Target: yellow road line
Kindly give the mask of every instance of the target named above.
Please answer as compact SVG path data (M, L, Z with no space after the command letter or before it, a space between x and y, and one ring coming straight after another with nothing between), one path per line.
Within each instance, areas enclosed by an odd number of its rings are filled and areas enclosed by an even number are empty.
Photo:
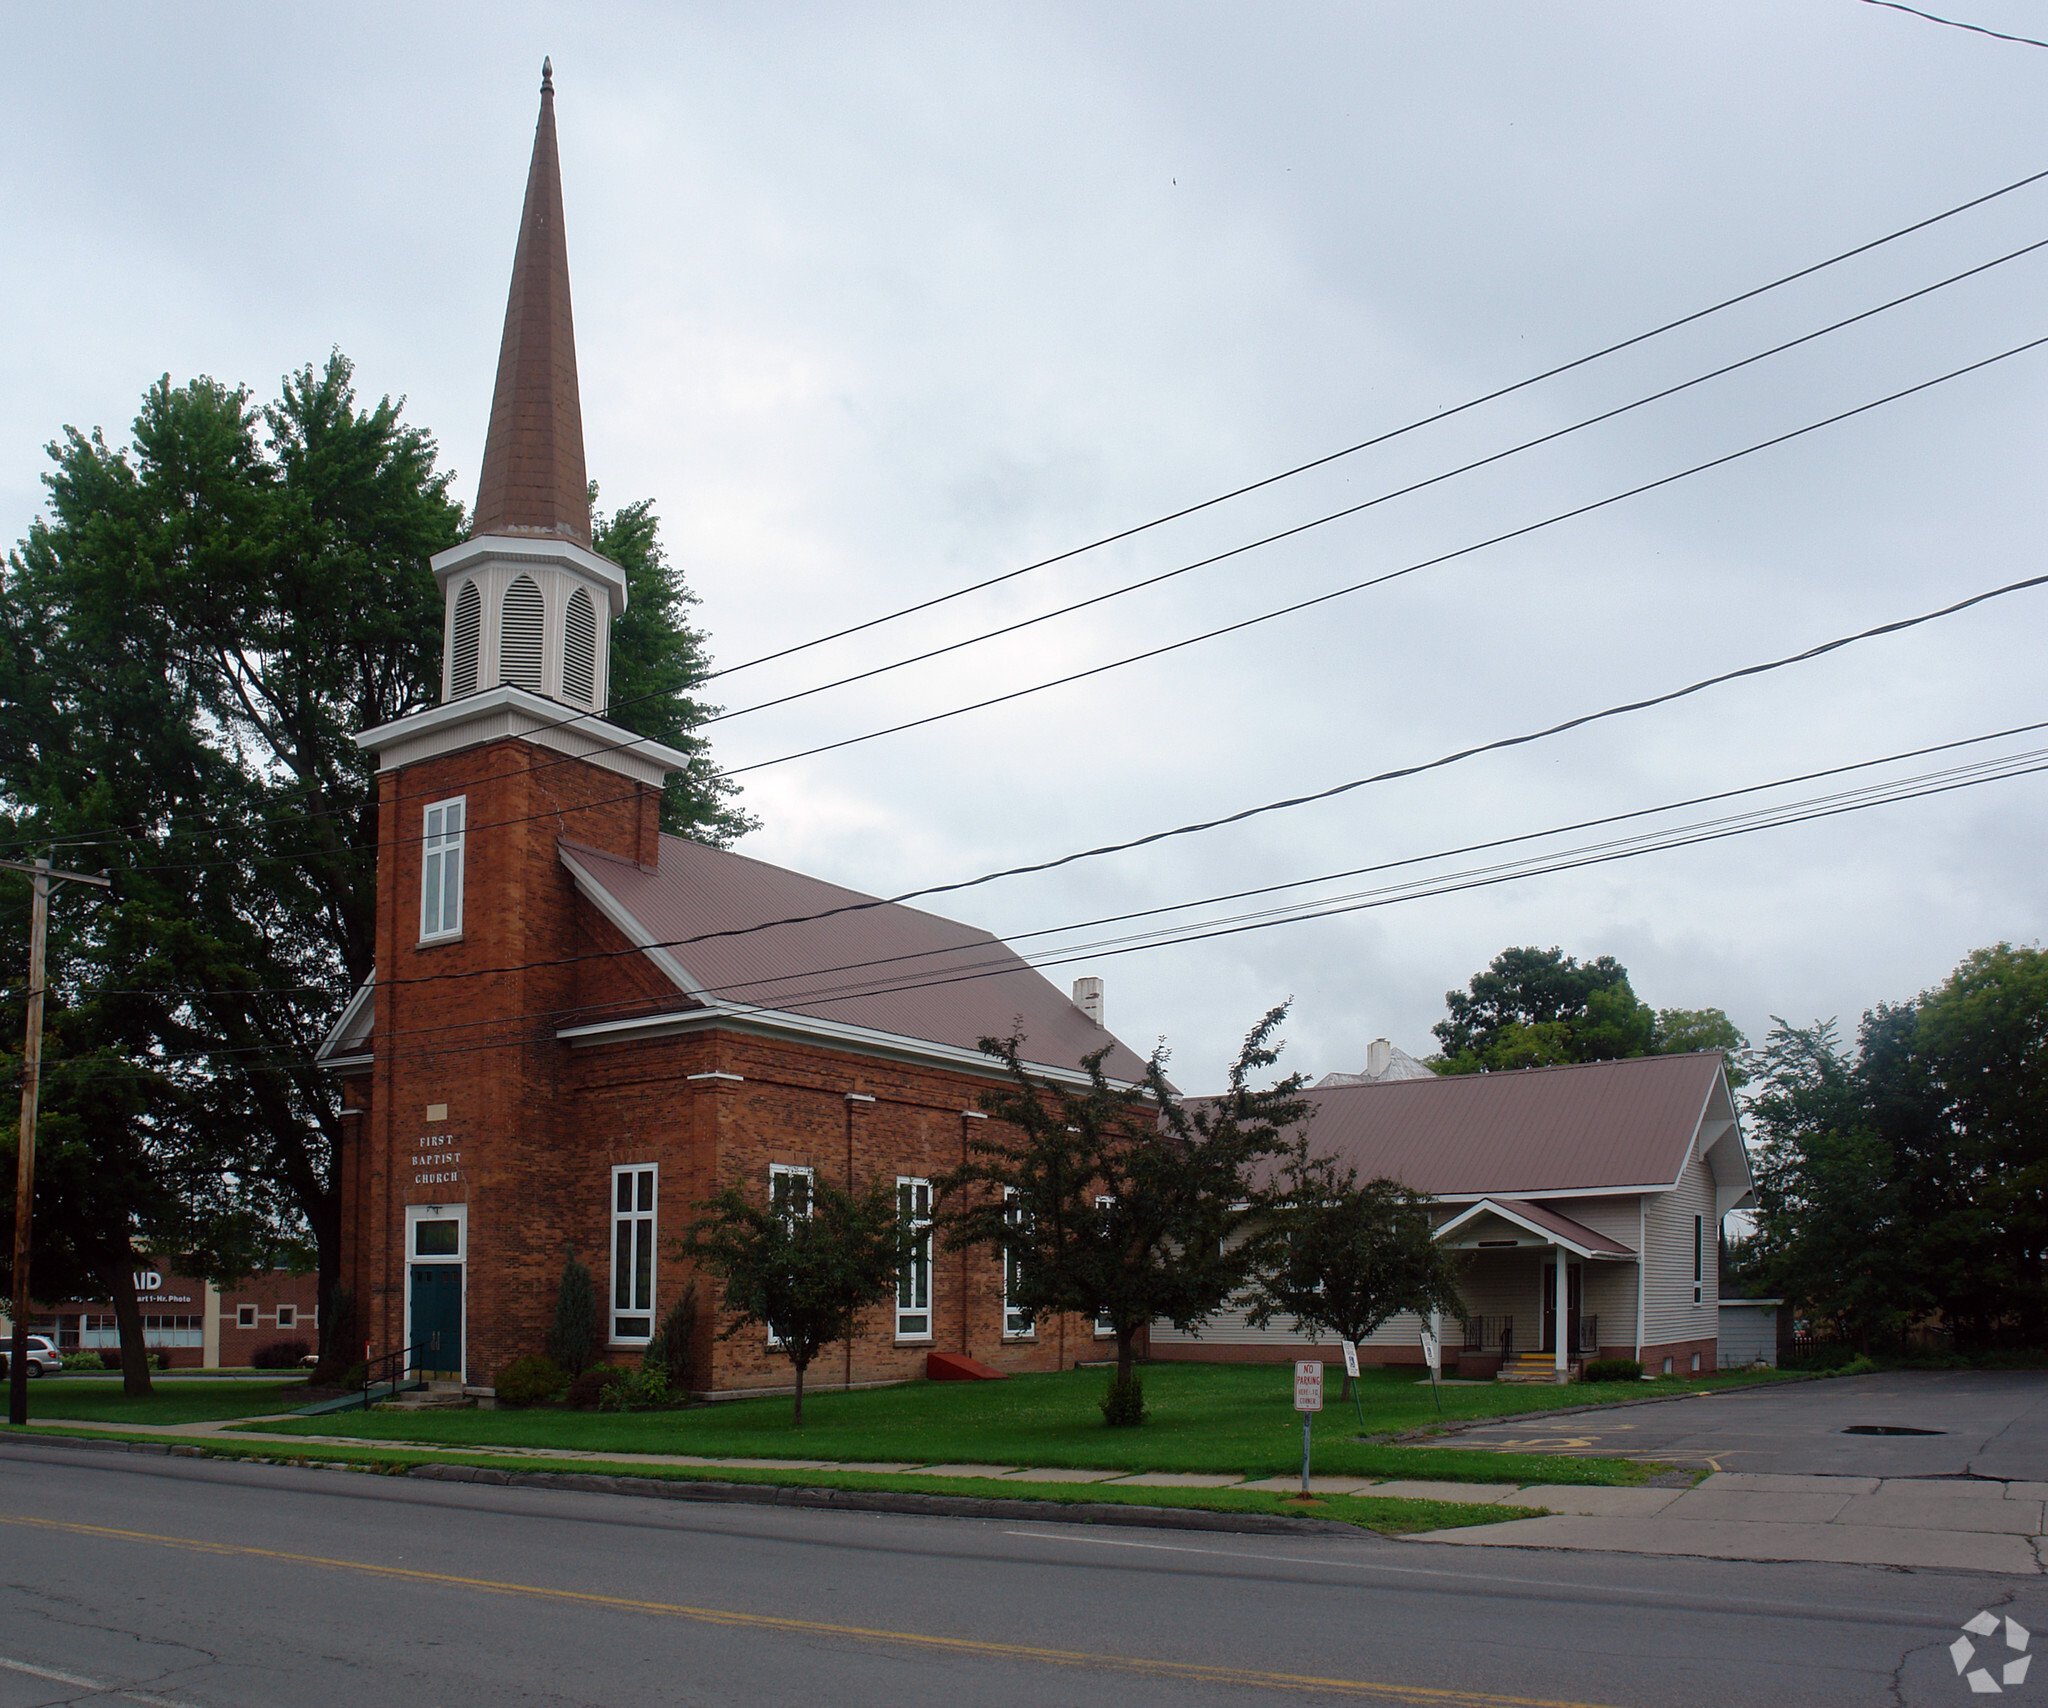
M898 1631L589 1593L281 1551L250 1546L0 1513L0 1523L109 1540L146 1543L210 1555L251 1558L484 1592L687 1619L708 1624L810 1636L831 1636L964 1655L1136 1673L1201 1682L1340 1694L1434 1708L1599 1708L1596 1704L1362 1680L1246 1669Z

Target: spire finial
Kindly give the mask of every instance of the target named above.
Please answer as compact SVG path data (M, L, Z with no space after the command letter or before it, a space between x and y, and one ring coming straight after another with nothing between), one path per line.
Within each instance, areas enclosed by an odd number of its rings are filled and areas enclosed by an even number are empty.
M551 57L544 57L542 72L542 94L553 94Z

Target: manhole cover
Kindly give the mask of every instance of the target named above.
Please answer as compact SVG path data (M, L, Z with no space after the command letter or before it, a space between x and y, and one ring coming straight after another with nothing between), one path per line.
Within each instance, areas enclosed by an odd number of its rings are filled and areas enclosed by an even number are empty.
M1845 1427L1842 1433L1883 1436L1931 1436L1942 1435L1946 1431L1894 1425L1855 1425Z

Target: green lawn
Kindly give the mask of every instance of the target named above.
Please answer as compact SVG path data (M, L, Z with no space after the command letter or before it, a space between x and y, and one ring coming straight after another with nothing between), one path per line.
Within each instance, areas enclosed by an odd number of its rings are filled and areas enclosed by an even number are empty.
M246 1379L221 1381L187 1380L157 1383L151 1397L130 1400L122 1391L119 1379L48 1377L28 1383L30 1422L61 1419L108 1424L173 1424L230 1419L289 1410L303 1403L304 1378L300 1377L260 1382Z
M1105 1429L1096 1406L1106 1381L1100 1370L1017 1377L998 1383L913 1383L899 1388L807 1396L805 1426L794 1428L788 1398L737 1401L679 1411L609 1415L553 1409L346 1414L263 1425L267 1433L331 1435L473 1447L557 1447L591 1451L930 1463L956 1462L1127 1470L1240 1472L1255 1477L1299 1471L1301 1439L1288 1366L1164 1364L1143 1371L1151 1420L1136 1430ZM1472 1480L1620 1483L1640 1480L1644 1472L1631 1462L1394 1446L1359 1438L1423 1427L1436 1419L1429 1391L1411 1372L1374 1371L1361 1378L1364 1430L1354 1409L1332 1397L1316 1428L1315 1469L1320 1473ZM1689 1392L1736 1379L1546 1387L1494 1384L1442 1389L1446 1419L1489 1417L1568 1404Z

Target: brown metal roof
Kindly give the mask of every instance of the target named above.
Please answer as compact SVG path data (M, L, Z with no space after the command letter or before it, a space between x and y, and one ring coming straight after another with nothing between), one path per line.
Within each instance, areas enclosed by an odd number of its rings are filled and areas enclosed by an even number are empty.
M789 870L664 834L657 871L568 844L562 854L610 899L608 913L642 944L663 945L706 1005L765 1010L973 1052L981 1037L1023 1033L1026 1059L1051 1068L1077 1070L1084 1055L1110 1044L1105 1070L1116 1080L1141 1078L1145 1064L1135 1053L1089 1019L1057 988L986 931L899 904L881 903L824 918L691 943L687 939L872 902L877 899Z
M541 104L516 250L472 534L533 534L566 537L588 547L591 533L551 71L544 63Z
M1549 1197L1633 1186L1669 1186L1678 1176L1722 1067L1718 1051L1578 1065L1315 1089L1305 1093L1313 1108L1309 1133L1316 1151L1334 1153L1365 1177L1390 1176L1434 1196Z

